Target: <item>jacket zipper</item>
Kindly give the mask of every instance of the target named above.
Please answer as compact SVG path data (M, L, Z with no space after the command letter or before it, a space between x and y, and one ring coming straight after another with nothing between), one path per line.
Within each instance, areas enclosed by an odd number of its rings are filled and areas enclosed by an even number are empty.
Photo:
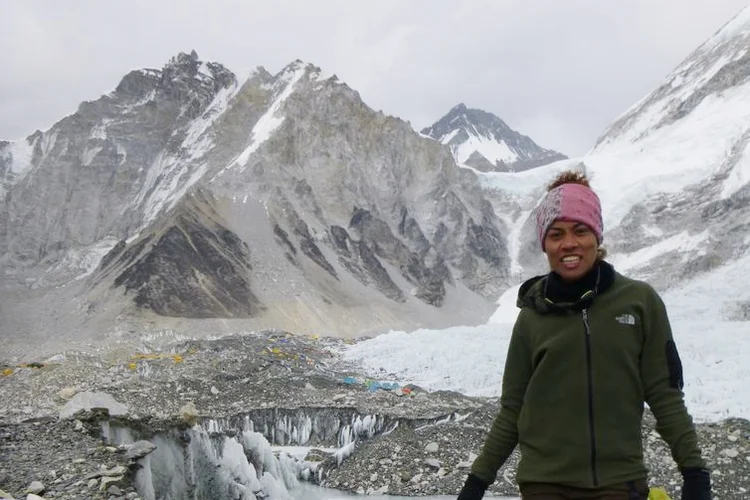
M594 487L598 487L598 476L596 464L596 459L597 453L595 435L594 410L593 391L593 375L592 364L591 341L591 334L588 319L588 310L583 308L582 314L585 331L586 348L587 370L588 400L588 411L590 435L591 468Z

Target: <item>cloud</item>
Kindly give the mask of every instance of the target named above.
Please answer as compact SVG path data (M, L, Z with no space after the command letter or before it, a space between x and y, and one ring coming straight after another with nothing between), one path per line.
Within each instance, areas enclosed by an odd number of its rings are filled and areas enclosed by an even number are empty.
M195 49L203 59L220 62L242 76L259 65L274 73L296 58L318 65L355 88L369 106L410 121L417 130L437 120L459 101L494 113L544 147L557 149L570 155L582 155L611 121L653 88L677 63L741 9L745 0L659 0L633 0L614 4L597 0L538 1L506 0L474 0L463 4L441 0L322 1L154 1L102 2L90 0L59 2L28 0L5 5L0 25L0 44L11 49L0 52L0 138L17 138L47 127L73 111L81 101L94 99L114 88L130 68L163 66L173 55Z

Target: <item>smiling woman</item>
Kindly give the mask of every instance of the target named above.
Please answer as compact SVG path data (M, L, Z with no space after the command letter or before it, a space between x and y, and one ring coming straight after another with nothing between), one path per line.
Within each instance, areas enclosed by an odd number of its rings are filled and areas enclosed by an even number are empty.
M582 278L593 268L596 261L604 257L604 251L599 249L602 241L603 223L599 198L591 189L585 174L575 171L567 171L559 175L550 185L548 194L537 209L537 230L542 249L546 253L551 270L555 272L566 282L574 282Z
M535 211L539 242L549 261L550 273L530 279L519 288L518 299L519 312L509 344L502 384L501 408L458 500L479 500L517 444L522 452L516 475L523 499L548 500L578 499L621 500L645 500L650 496L641 442L641 425L646 402L657 420L657 429L668 445L684 477L682 500L711 500L710 476L698 446L696 432L683 400L682 368L663 301L650 285L620 275L604 260L601 204L584 173L563 172L549 185L547 194Z

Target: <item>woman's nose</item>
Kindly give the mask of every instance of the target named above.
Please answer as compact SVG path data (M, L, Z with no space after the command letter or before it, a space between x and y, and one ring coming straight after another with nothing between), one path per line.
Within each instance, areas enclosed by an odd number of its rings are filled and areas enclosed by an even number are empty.
M576 246L577 246L577 240L574 234L570 233L566 233L563 237L561 246L564 248L572 248Z

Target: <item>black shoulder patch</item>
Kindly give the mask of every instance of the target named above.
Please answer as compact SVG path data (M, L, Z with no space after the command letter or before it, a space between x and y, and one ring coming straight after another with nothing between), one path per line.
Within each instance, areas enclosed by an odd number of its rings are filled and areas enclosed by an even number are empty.
M670 339L666 344L666 356L668 365L670 381L670 387L677 389L682 390L684 386L683 373L682 365L676 345L674 341Z

